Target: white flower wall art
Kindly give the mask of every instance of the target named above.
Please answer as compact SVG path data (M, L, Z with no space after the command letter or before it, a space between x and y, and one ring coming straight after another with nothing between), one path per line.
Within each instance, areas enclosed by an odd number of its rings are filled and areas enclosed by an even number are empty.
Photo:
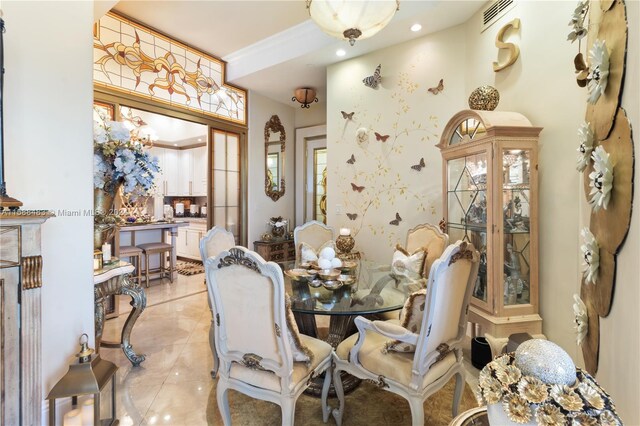
M590 180L589 185L591 188L589 201L594 211L598 211L601 207L606 210L610 199L614 176L613 173L613 167L609 155L602 146L598 146L592 153L592 159L594 163L594 170L589 175Z
M589 229L586 227L582 229L581 234L584 243L581 246L581 250L583 257L583 275L587 284L596 284L598 275L600 255L599 254L600 249L596 239Z
M576 168L579 172L583 172L589 162L593 148L594 136L593 131L590 126L591 123L585 122L578 128L578 136L580 143L578 150L577 164Z
M593 45L589 53L590 65L590 71L587 77L588 81L587 87L589 94L588 102L592 104L596 103L600 97L605 91L607 86L609 74L609 54L604 40L596 40Z
M356 139L359 144L362 145L367 143L369 139L369 131L366 127L362 127L357 129L356 134Z
M579 1L573 14L569 25L573 27L567 38L568 41L575 42L576 40L580 40L585 37L588 31L585 25L585 21L589 8L589 0L583 0Z
M580 297L576 294L574 294L574 302L573 307L574 315L575 327L577 334L577 344L581 345L585 338L588 332L588 315L586 306Z

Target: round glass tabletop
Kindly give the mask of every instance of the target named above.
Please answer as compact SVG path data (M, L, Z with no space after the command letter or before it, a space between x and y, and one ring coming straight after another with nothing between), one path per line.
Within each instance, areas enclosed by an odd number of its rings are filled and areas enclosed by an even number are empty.
M331 290L319 282L311 283L309 279L300 278L292 279L289 274L285 273L286 293L290 296L292 312L319 315L364 315L381 313L401 309L410 293L420 288L418 283L411 282L401 277L392 276L388 267L382 267L363 260L358 268L352 273L355 279L353 283ZM285 270L290 269L295 265L285 265Z

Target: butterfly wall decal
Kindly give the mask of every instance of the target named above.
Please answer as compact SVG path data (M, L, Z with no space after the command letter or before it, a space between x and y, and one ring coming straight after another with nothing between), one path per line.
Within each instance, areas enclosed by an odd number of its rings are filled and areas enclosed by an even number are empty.
M355 192L361 193L365 188L365 186L359 186L353 183L351 183L352 190Z
M393 220L388 223L391 225L393 225L398 226L402 219L397 211L396 215L396 219Z
M345 162L348 164L354 164L356 161L354 154L352 154L350 158Z
M346 213L347 217L351 220L352 220L352 221L357 219L358 215L357 213Z
M352 120L355 113L355 112L348 113L344 111L341 111L342 115L345 120Z
M362 80L365 85L365 86L369 87L373 89L377 89L378 86L381 81L381 77L380 73L381 69L381 64L379 64L376 68L376 69L373 75L366 77Z
M377 132L374 132L376 137L376 140L379 141L386 142L390 135L383 135Z
M424 158L421 158L419 163L411 166L411 169L415 170L419 172L420 171L425 167L425 163Z
M444 88L443 79L440 79L438 86L430 88L428 88L428 91L435 95L437 95L444 90Z

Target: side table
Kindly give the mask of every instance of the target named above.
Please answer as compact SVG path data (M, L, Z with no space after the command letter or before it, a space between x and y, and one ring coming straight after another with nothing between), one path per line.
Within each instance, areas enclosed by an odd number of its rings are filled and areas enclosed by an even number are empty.
M135 353L130 342L131 332L138 318L146 306L146 295L143 288L136 282L129 279L129 274L134 271L134 266L127 262L119 261L112 264L105 265L102 269L94 271L95 320L96 347L99 351L99 346L122 348L125 355L134 366L138 366L146 359L145 355L139 355ZM128 316L122 329L120 342L107 342L102 340L105 316L105 304L108 297L115 295L128 295L132 299L131 303L132 309Z
M254 250L263 257L266 261L272 261L279 263L295 260L295 247L294 240L288 240L259 241L254 241Z

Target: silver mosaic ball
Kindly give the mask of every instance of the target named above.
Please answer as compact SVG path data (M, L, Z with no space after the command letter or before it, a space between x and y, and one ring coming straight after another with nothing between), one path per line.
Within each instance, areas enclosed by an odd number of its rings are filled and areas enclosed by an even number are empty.
M493 87L488 85L483 86L479 87L472 92L468 100L469 107L474 110L482 110L491 111L495 110L498 105L500 98L499 93L497 89Z
M571 386L576 382L576 367L570 356L558 345L550 341L542 339L533 339L524 342L516 349L514 362L524 375L536 377L546 384L558 384Z

